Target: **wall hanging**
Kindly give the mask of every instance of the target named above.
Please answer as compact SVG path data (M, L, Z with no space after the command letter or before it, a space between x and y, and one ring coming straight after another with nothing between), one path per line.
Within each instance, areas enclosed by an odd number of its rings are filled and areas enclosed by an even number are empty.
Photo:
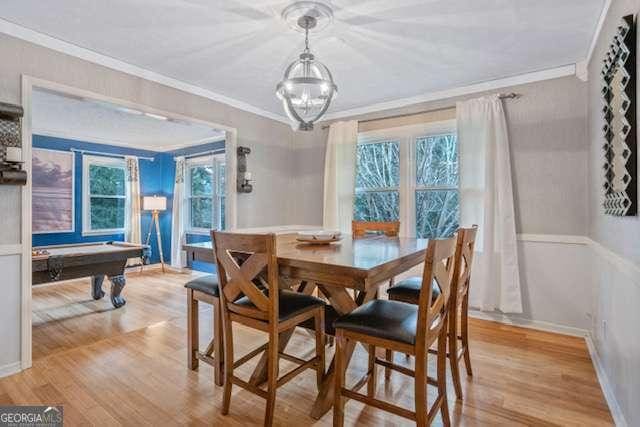
M623 18L605 56L602 72L603 84L602 94L604 101L603 113L605 122L603 129L605 142L603 146L605 159L604 166L605 179L604 188L604 210L606 214L618 216L632 216L637 214L637 146L636 123L636 78L635 55L636 43L634 18L632 14Z

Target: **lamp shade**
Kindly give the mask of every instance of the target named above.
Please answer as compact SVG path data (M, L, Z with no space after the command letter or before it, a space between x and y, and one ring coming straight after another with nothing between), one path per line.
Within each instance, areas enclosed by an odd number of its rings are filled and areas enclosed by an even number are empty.
M144 196L143 199L143 210L162 211L166 210L167 206L167 198L163 196Z

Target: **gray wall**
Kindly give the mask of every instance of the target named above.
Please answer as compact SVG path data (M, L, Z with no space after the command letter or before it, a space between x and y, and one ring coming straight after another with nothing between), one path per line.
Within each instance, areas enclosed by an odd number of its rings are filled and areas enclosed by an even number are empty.
M600 68L605 54L622 17L628 14L637 14L640 9L640 0L614 0L610 7L588 68L589 77L588 88L588 138L590 142L588 200L589 226L588 230L590 238L597 242L594 266L594 288L595 302L592 335L600 359L622 415L630 427L640 425L640 347L638 328L640 321L640 226L640 216L630 217L616 217L604 215L602 205L603 196L602 185L604 181L602 166L604 161L602 128L603 122L601 110L603 104L600 94L601 87Z
M24 74L177 113L238 128L238 144L252 148L249 164L256 181L253 193L238 195L238 225L242 227L283 224L290 221L289 198L289 189L292 173L292 131L287 125L230 107L226 105L106 68L7 36L0 34L0 101L15 103L21 103L21 76ZM1 282L3 298L0 302L0 368L16 362L20 359L20 300L19 257L0 257L0 271L4 275ZM20 193L15 187L0 187L0 206L4 225L0 229L0 245L19 243ZM13 226L8 221L17 222Z
M585 209L587 197L586 189L588 144L586 140L586 84L573 76L508 88L501 92L514 91L523 95L520 99L504 101L508 119L513 165L517 225L518 233L548 234L587 235L587 215ZM294 222L312 222L318 224L322 222L324 153L328 131L318 124L314 133L297 132L294 137L295 159L295 189L298 198L303 201L292 208ZM463 97L415 105L401 109L355 117L355 119L374 118L427 110L453 105ZM477 97L481 94L475 94L464 98Z

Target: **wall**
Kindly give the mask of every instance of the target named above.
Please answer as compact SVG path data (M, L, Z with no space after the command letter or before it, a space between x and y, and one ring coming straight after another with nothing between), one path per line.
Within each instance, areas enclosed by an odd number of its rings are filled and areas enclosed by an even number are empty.
M288 125L214 101L120 72L1 34L0 40L0 101L21 104L21 75L28 75L171 112L236 128L238 132L238 145L251 147L252 153L248 162L256 180L253 193L238 195L238 226L244 227L282 224L289 222L289 187L292 164L292 132ZM19 274L12 274L20 269L20 221L21 215L20 198L21 190L15 187L1 187L0 192L0 206L4 222L0 232L0 267L11 274L3 275L2 287L3 297L0 303L0 370L15 367L20 358L20 286ZM281 190L274 193L273 188Z
M577 333L589 329L591 323L592 293L586 268L588 251L583 241L572 237L587 235L586 191L588 147L586 139L586 84L573 76L506 88L500 92L515 92L524 95L519 99L505 101L511 148L517 232L521 235L519 246L524 311L522 315L510 315L507 320L519 323L533 321L542 324L560 325L569 332ZM324 153L328 129L318 125L313 133L296 133L294 143L296 149L294 174L297 203L292 210L293 222L321 224L322 220ZM359 120L432 110L455 105L455 101L483 95L474 95L414 105L400 109L390 110L352 118Z
M621 18L628 14L637 14L640 9L640 0L614 0L611 4L595 47L594 53L588 66L588 139L590 144L589 161L588 205L589 221L588 234L594 242L594 290L595 298L592 334L595 348L601 363L602 369L620 415L619 422L632 426L640 425L640 343L638 331L640 298L640 216L630 217L616 217L604 215L602 205L602 187L604 180L601 167L604 161L602 148L603 138L601 128L603 124L601 110L603 104L600 93L601 87L600 69L603 59Z

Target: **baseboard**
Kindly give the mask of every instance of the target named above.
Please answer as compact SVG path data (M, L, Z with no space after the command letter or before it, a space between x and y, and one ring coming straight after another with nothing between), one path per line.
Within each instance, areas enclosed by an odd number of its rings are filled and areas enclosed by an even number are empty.
M578 337L584 337L588 335L588 331L584 329L535 320L511 317L507 314L492 312L485 312L471 309L469 312L469 316L477 319L493 321L509 325L549 332Z
M17 373L21 371L22 370L21 366L21 362L15 362L2 366L0 366L0 378L12 375Z
M628 425L624 417L624 415L616 399L615 395L601 361L591 335L589 332L585 337L585 339L588 349L595 371L606 401L615 424L618 427L627 427Z
M162 269L162 263L154 263L142 266L142 271L141 270L141 266L137 266L127 267L128 272L134 273L138 272L154 271ZM190 270L186 271L183 269L176 268L166 263L164 267L166 272L179 273L183 273L190 272Z

